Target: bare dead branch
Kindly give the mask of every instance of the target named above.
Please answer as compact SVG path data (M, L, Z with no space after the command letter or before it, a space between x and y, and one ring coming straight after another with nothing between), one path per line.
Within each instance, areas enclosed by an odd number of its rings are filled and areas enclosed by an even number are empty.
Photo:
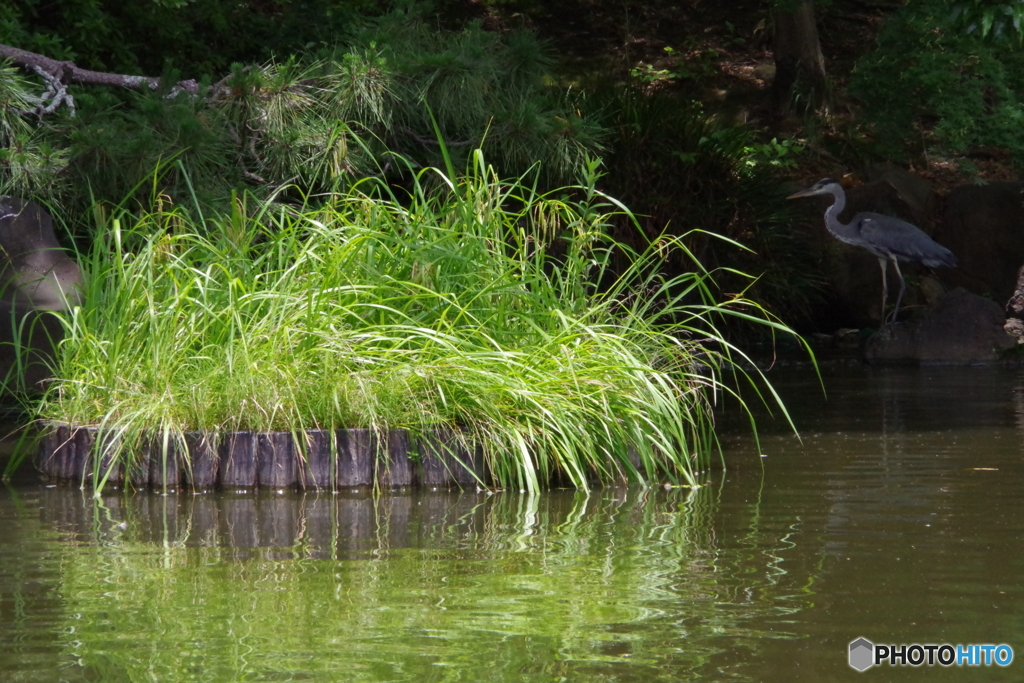
M33 113L40 117L53 112L61 103L65 103L74 117L75 105L73 97L67 93L66 86L57 78L39 66L33 66L32 68L48 85Z
M74 112L74 100L66 91L66 85L73 83L92 85L108 85L139 90L147 87L153 91L162 86L161 79L155 77L137 76L94 71L80 68L72 62L56 60L43 55L6 45L0 43L0 57L6 58L21 67L39 74L47 82L47 90L43 102L36 110L39 115L50 113L64 102ZM183 92L198 96L198 83L192 79L180 81L172 87L168 97L173 97Z

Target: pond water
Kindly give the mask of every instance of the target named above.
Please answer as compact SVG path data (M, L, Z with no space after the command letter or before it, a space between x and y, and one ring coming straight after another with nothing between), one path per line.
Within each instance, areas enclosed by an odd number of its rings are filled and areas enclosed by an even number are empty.
M729 468L698 489L609 489L592 492L554 491L540 495L421 492L413 495L193 495L119 494L96 500L73 487L40 485L29 471L0 493L0 681L667 681L1022 680L1024 660L1005 666L895 667L882 664L860 674L848 665L847 645L859 636L879 644L1007 644L1024 657L1024 474L1024 374L1014 369L873 369L856 366L823 369L826 393L806 368L771 373L801 432L801 441L762 415L760 443L726 421L722 443Z

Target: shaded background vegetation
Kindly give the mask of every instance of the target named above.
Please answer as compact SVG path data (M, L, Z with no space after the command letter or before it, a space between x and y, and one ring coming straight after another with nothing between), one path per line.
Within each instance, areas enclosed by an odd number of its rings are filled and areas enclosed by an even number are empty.
M824 301L819 259L794 225L783 184L797 176L802 182L884 160L927 167L929 159L948 158L957 178L985 173L976 159L980 148L1012 170L1024 147L1018 93L1023 72L1019 48L948 23L950 1L932 0L883 7L839 0L817 5L819 28L830 79L822 106L796 107L781 117L770 106L772 2L754 0L720 3L497 0L438 0L432 3L344 1L246 2L158 0L127 4L93 0L20 0L0 7L0 42L105 71L192 78L223 86L205 99L72 86L78 105L76 117L64 108L40 120L19 115L42 85L11 68L1 77L0 179L6 191L44 199L80 239L89 240L88 207L95 200L143 208L155 200L224 206L234 189L296 202L374 174L406 186L408 170L447 162L460 169L468 152L479 146L505 177L532 173L543 188L571 183L587 157L604 159L602 187L640 215L640 229L623 220L615 237L638 244L661 233L681 234L696 228L723 235L750 247L751 251L694 235L691 250L709 267L735 268L761 276L749 294L802 329L811 329ZM723 271L719 282L726 292L747 286Z

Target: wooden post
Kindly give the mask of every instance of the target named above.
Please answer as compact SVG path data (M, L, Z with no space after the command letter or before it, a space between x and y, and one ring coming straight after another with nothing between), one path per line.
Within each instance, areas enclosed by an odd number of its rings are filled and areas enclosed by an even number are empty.
M187 484L197 491L205 491L215 488L220 467L220 457L213 433L205 432L185 432L185 438L188 454L188 465L185 469L185 479Z
M429 432L419 439L420 468L419 483L425 487L448 487L455 485L461 488L476 488L485 478L482 457L482 453L471 451L459 432L448 428L441 428Z
M310 430L303 433L303 441L295 445L302 448L304 462L300 464L301 484L304 488L333 489L335 480L332 467L339 454L334 432L327 430Z
M258 472L258 485L278 489L296 486L298 478L298 469L296 460L294 438L291 432L270 432L257 434L256 456Z
M257 483L257 478L255 438L253 433L248 431L240 431L229 434L222 444L220 483L224 488L254 488Z
M337 444L338 456L335 465L335 487L342 488L372 486L378 447L377 438L372 429L347 429L337 431Z
M387 447L384 457L376 457L376 476L378 484L381 488L408 487L414 485L414 471L408 455L410 441L408 432L402 428L389 431Z

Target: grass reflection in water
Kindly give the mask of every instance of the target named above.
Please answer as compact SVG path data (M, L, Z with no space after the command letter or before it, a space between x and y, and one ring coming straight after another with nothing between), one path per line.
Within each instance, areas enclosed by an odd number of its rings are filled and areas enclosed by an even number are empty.
M52 525L75 534L63 562L62 589L66 604L65 652L80 665L109 681L340 680L677 680L681 673L703 670L722 647L757 646L761 634L744 632L744 620L795 611L805 602L797 597L780 606L777 583L784 575L761 540L751 541L748 562L734 556L727 561L746 564L750 571L719 573L715 534L716 486L690 490L656 491L610 489L591 494L557 492L541 495L422 494L415 496L228 497L157 496L109 497L96 504L62 489L51 490Z

